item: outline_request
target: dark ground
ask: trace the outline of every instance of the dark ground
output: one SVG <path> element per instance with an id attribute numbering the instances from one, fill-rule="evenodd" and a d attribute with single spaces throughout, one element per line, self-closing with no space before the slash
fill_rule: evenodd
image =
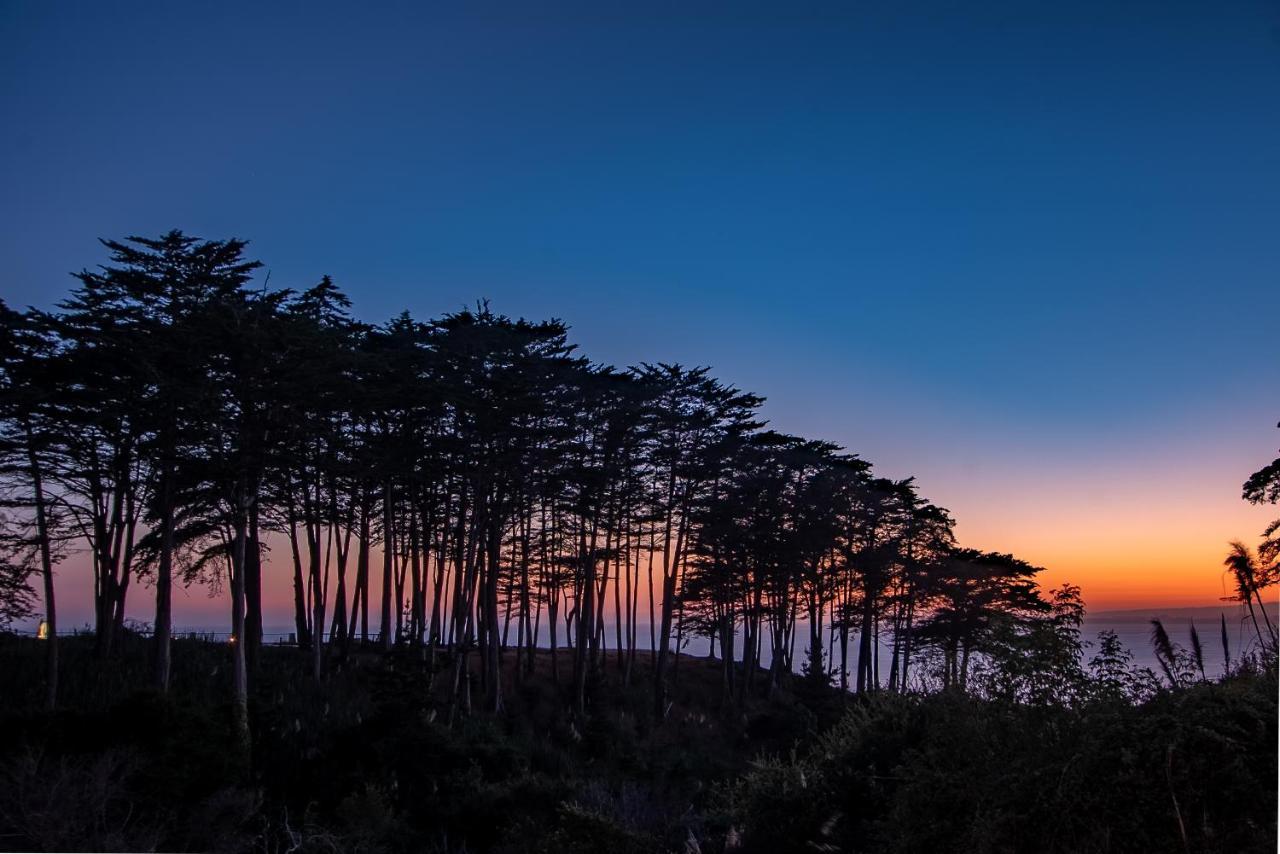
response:
<path id="1" fill-rule="evenodd" d="M 418 652 L 357 652 L 344 662 L 331 657 L 323 686 L 311 680 L 306 654 L 289 647 L 265 648 L 252 699 L 253 755 L 238 751 L 230 729 L 229 657 L 224 644 L 176 640 L 171 694 L 164 698 L 146 689 L 149 665 L 146 639 L 127 636 L 112 661 L 97 661 L 89 637 L 63 638 L 62 709 L 50 715 L 39 710 L 42 650 L 35 640 L 0 634 L 0 848 L 10 850 L 395 851 L 475 852 L 812 851 L 1275 851 L 1277 707 L 1274 669 L 1158 696 L 1142 706 L 1101 702 L 1077 709 L 1013 707 L 956 695 L 855 699 L 800 678 L 771 698 L 753 695 L 742 709 L 722 709 L 719 662 L 681 657 L 669 718 L 659 726 L 652 713 L 648 661 L 642 655 L 631 688 L 623 685 L 611 658 L 594 685 L 588 717 L 575 720 L 542 655 L 535 676 L 519 686 L 508 673 L 502 714 L 484 714 L 477 684 L 473 713 L 448 722 L 449 661 L 442 658 L 434 683 Z M 567 653 L 561 661 L 564 682 L 573 665 Z"/>

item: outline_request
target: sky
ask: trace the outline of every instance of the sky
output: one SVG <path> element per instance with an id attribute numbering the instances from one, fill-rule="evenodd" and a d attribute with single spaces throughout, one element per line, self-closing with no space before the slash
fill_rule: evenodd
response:
<path id="1" fill-rule="evenodd" d="M 617 366 L 652 360 L 711 366 L 721 379 L 769 398 L 763 413 L 775 428 L 839 442 L 890 477 L 916 476 L 924 496 L 953 510 L 964 545 L 1012 552 L 1045 568 L 1045 586 L 1074 581 L 1093 609 L 1211 604 L 1226 593 L 1220 566 L 1229 538 L 1253 542 L 1276 510 L 1242 503 L 1239 485 L 1280 448 L 1280 362 L 1273 330 L 1280 302 L 1280 4 L 1256 2 L 641 4 L 70 3 L 0 0 L 0 295 L 13 305 L 52 306 L 72 285 L 68 273 L 105 260 L 97 239 L 178 229 L 209 238 L 246 237 L 276 286 L 308 286 L 327 273 L 352 296 L 361 319 L 379 322 L 404 309 L 426 318 L 488 298 L 499 313 L 566 320 L 585 355 Z M 66 566 L 64 613 L 79 604 Z"/>

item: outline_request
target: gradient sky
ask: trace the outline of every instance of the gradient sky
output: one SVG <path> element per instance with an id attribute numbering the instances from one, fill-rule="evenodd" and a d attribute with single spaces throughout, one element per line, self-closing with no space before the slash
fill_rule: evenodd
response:
<path id="1" fill-rule="evenodd" d="M 486 297 L 504 314 L 564 318 L 588 356 L 620 366 L 648 359 L 712 365 L 721 378 L 770 398 L 764 413 L 777 428 L 841 442 L 893 478 L 916 474 L 926 497 L 953 509 L 965 544 L 1013 552 L 1083 586 L 1091 608 L 1209 604 L 1224 593 L 1219 564 L 1229 537 L 1253 541 L 1275 511 L 1242 504 L 1239 484 L 1280 446 L 1280 360 L 1274 344 L 1280 285 L 1280 9 L 1273 3 L 905 3 L 817 5 L 585 4 L 379 5 L 377 13 L 349 5 L 0 2 L 0 295 L 12 303 L 48 306 L 69 288 L 68 272 L 103 260 L 95 239 L 181 228 L 206 237 L 247 236 L 277 285 L 308 285 L 327 272 L 354 297 L 361 318 L 379 321 L 404 308 L 428 317 Z"/>

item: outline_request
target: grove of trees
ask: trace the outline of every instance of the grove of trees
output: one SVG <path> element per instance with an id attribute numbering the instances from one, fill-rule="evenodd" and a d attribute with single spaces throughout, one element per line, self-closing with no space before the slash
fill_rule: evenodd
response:
<path id="1" fill-rule="evenodd" d="M 173 586 L 205 579 L 230 591 L 234 687 L 242 708 L 263 640 L 263 573 L 292 572 L 297 640 L 322 680 L 328 656 L 347 654 L 353 642 L 419 649 L 430 663 L 446 652 L 457 704 L 470 706 L 469 657 L 480 662 L 478 693 L 489 710 L 502 709 L 505 678 L 520 680 L 543 643 L 574 707 L 585 713 L 591 673 L 612 666 L 630 681 L 639 647 L 653 650 L 652 699 L 660 711 L 680 650 L 691 636 L 707 636 L 722 661 L 725 701 L 741 696 L 759 677 L 774 687 L 803 655 L 805 670 L 857 691 L 903 690 L 928 676 L 963 686 L 995 623 L 1028 626 L 1051 612 L 1024 561 L 956 547 L 949 513 L 921 498 L 914 481 L 877 478 L 867 462 L 830 444 L 766 430 L 757 416 L 762 399 L 716 380 L 706 369 L 646 363 L 621 371 L 578 356 L 562 322 L 513 320 L 480 306 L 424 322 L 404 313 L 379 326 L 357 321 L 348 299 L 328 277 L 301 291 L 256 285 L 243 240 L 205 241 L 174 231 L 157 238 L 105 242 L 110 263 L 76 275 L 77 285 L 55 311 L 4 309 L 0 318 L 7 559 L 5 603 L 10 618 L 41 603 L 49 631 L 47 700 L 56 704 L 58 621 L 52 579 L 60 558 L 82 551 L 92 563 L 95 646 L 105 659 L 123 629 L 127 596 L 154 595 L 154 683 L 164 692 L 170 670 Z M 915 670 L 930 652 L 931 672 Z"/>

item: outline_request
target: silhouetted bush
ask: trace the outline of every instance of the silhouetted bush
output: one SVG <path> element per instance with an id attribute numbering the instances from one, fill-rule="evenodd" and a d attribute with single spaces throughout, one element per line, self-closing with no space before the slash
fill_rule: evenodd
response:
<path id="1" fill-rule="evenodd" d="M 718 828 L 739 837 L 744 851 L 830 850 L 915 852 L 944 851 L 1273 851 L 1276 837 L 1277 689 L 1274 673 L 1242 677 L 1158 695 L 1142 705 L 1103 701 L 1074 709 L 985 701 L 954 692 L 922 697 L 883 696 L 855 704 L 843 720 L 800 755 L 763 761 L 722 794 Z"/>
<path id="2" fill-rule="evenodd" d="M 626 689 L 606 673 L 587 718 L 577 718 L 561 690 L 540 676 L 515 693 L 506 714 L 449 717 L 447 689 L 421 669 L 356 654 L 317 686 L 296 650 L 267 649 L 253 699 L 254 754 L 247 767 L 234 748 L 226 684 L 184 679 L 167 698 L 130 687 L 148 682 L 145 665 L 127 658 L 74 706 L 49 715 L 4 697 L 0 703 L 0 847 L 23 850 L 118 850 L 442 852 L 854 851 L 863 852 L 1001 851 L 1104 852 L 1183 850 L 1181 817 L 1188 851 L 1272 851 L 1275 843 L 1277 710 L 1275 667 L 1251 662 L 1226 681 L 1157 692 L 1138 704 L 1116 691 L 1096 691 L 1074 706 L 983 699 L 954 690 L 926 696 L 884 693 L 854 697 L 804 681 L 731 711 L 719 707 L 716 663 L 686 658 L 667 721 L 654 728 L 646 691 Z M 87 637 L 67 642 L 69 683 L 117 665 L 94 663 Z M 184 671 L 212 670 L 227 655 L 224 645 L 194 643 L 182 656 Z M 36 641 L 7 646 L 0 660 L 21 670 L 24 655 L 38 661 Z"/>

